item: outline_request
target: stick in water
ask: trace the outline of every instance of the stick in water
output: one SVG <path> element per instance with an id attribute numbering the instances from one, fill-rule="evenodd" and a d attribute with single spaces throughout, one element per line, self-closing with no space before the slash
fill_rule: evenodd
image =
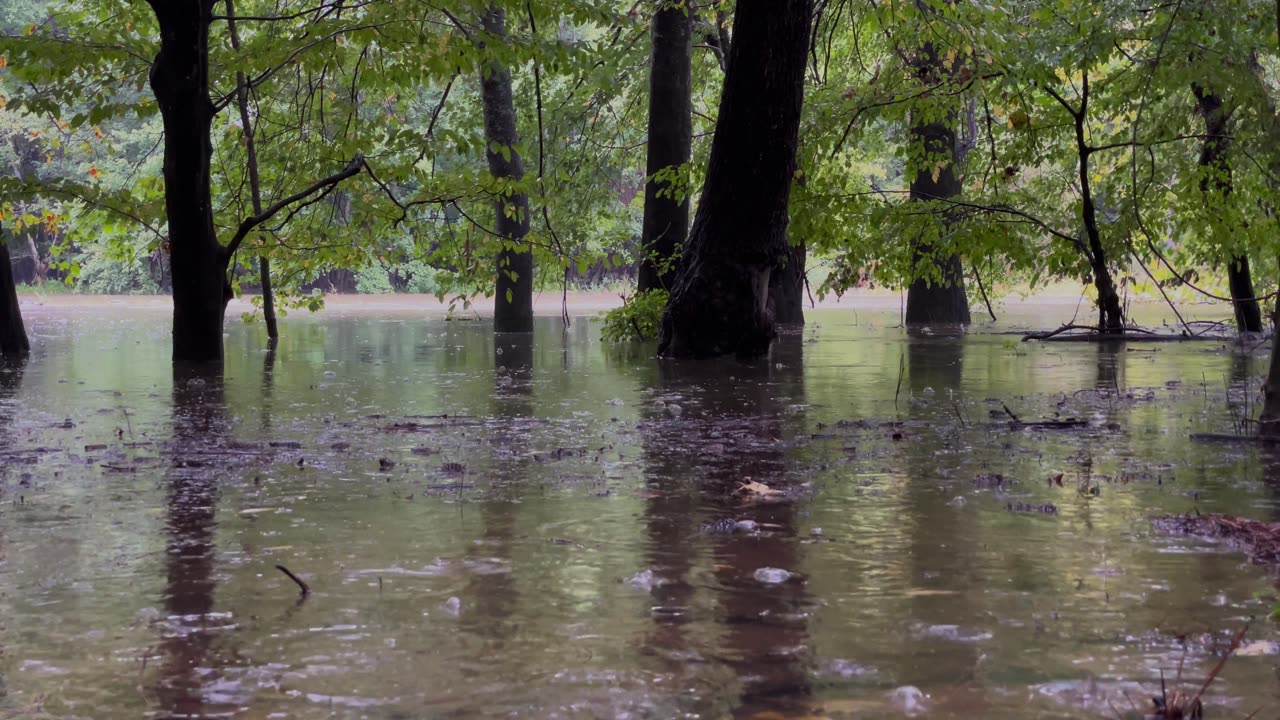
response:
<path id="1" fill-rule="evenodd" d="M 301 596 L 306 597 L 312 592 L 308 584 L 283 565 L 278 563 L 275 567 L 293 581 L 299 587 Z"/>

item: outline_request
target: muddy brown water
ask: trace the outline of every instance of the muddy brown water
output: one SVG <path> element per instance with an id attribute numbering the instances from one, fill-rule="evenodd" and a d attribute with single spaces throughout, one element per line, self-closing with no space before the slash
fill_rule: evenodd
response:
<path id="1" fill-rule="evenodd" d="M 1273 576 L 1226 547 L 1152 531 L 1148 515 L 1199 509 L 1280 520 L 1280 472 L 1257 447 L 1189 442 L 1192 431 L 1229 431 L 1256 396 L 1265 357 L 1218 344 L 1024 345 L 997 334 L 905 334 L 888 315 L 819 310 L 803 333 L 783 336 L 766 362 L 656 363 L 651 346 L 601 346 L 595 322 L 542 320 L 533 339 L 492 335 L 484 323 L 374 316 L 290 319 L 278 350 L 269 353 L 256 326 L 228 323 L 226 381 L 172 377 L 163 319 L 61 311 L 31 317 L 35 354 L 0 373 L 0 718 L 642 718 L 937 717 L 941 718 L 1118 717 L 1142 707 L 1182 665 L 1182 688 L 1198 686 L 1238 627 L 1255 617 L 1243 656 L 1231 660 L 1205 702 L 1216 718 L 1280 713 Z M 1049 431 L 1010 429 L 1002 404 L 1024 419 L 1084 418 L 1087 428 Z M 314 590 L 304 601 L 277 563 L 296 571 Z M 784 494 L 760 499 L 738 490 L 751 480 Z"/>

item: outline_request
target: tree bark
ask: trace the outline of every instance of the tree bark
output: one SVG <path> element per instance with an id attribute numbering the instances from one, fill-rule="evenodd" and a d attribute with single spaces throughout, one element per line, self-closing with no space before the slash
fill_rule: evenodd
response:
<path id="1" fill-rule="evenodd" d="M 691 65 L 692 12 L 686 2 L 678 4 L 670 0 L 658 0 L 651 28 L 652 44 L 649 84 L 649 109 L 645 197 L 641 244 L 642 255 L 638 279 L 638 290 L 664 289 L 670 290 L 675 278 L 677 257 L 688 233 L 689 219 L 688 188 L 677 188 L 685 197 L 677 199 L 670 184 L 655 179 L 655 174 L 668 169 L 678 169 L 690 161 L 692 140 Z"/>
<path id="2" fill-rule="evenodd" d="M 775 334 L 769 299 L 772 273 L 786 265 L 789 197 L 794 176 L 813 0 L 740 0 L 737 6 L 732 43 L 706 181 L 675 284 L 663 318 L 659 354 L 669 357 L 711 357 L 734 353 L 744 357 L 766 354 Z"/>
<path id="3" fill-rule="evenodd" d="M 12 265 L 7 245 L 4 239 L 0 237 L 0 355 L 19 355 L 27 353 L 30 347 L 20 310 L 12 269 Z"/>
<path id="4" fill-rule="evenodd" d="M 525 240 L 529 227 L 529 205 L 527 193 L 510 187 L 524 178 L 523 163 L 516 149 L 518 135 L 510 71 L 500 63 L 491 59 L 484 63 L 481 70 L 482 100 L 489 172 L 501 188 L 495 196 L 495 230 L 503 245 L 497 256 L 494 328 L 496 332 L 531 332 L 533 328 L 533 259 L 530 245 Z M 504 43 L 506 39 L 505 11 L 497 6 L 491 6 L 482 14 L 481 23 L 489 42 Z"/>
<path id="5" fill-rule="evenodd" d="M 214 230 L 211 196 L 210 162 L 211 154 L 210 132 L 215 109 L 208 93 L 208 37 L 214 0 L 149 0 L 160 27 L 160 50 L 151 68 L 150 83 L 160 108 L 164 131 L 164 172 L 174 304 L 173 331 L 173 361 L 177 364 L 221 364 L 223 360 L 222 336 L 225 308 L 232 294 L 225 270 L 227 259 Z"/>
<path id="6" fill-rule="evenodd" d="M 1200 151 L 1199 165 L 1203 174 L 1200 184 L 1201 193 L 1212 202 L 1211 195 L 1217 193 L 1223 202 L 1233 193 L 1232 171 L 1228 155 L 1231 145 L 1229 124 L 1233 109 L 1226 107 L 1223 98 L 1201 85 L 1195 84 L 1192 89 L 1197 101 L 1197 108 L 1205 124 L 1205 140 Z M 1248 256 L 1238 255 L 1231 258 L 1227 268 L 1228 280 L 1237 327 L 1240 332 L 1262 332 L 1262 313 L 1254 292 Z"/>

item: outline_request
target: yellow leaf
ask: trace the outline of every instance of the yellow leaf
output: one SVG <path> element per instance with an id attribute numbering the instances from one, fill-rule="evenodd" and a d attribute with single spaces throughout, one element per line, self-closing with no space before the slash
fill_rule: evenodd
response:
<path id="1" fill-rule="evenodd" d="M 0 69 L 7 67 L 7 55 L 0 55 Z"/>
<path id="2" fill-rule="evenodd" d="M 736 492 L 762 497 L 770 497 L 784 495 L 782 491 L 774 489 L 763 483 L 751 480 L 748 477 L 744 482 L 740 482 Z"/>

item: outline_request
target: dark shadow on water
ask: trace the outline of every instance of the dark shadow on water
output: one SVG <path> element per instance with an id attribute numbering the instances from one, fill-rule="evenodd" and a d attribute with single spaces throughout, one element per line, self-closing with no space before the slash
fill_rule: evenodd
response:
<path id="1" fill-rule="evenodd" d="M 684 408 L 679 417 L 647 422 L 646 467 L 651 496 L 646 505 L 649 545 L 647 552 L 657 576 L 674 580 L 670 586 L 656 588 L 655 600 L 675 608 L 691 606 L 695 591 L 687 585 L 691 567 L 688 551 L 698 533 L 704 534 L 714 581 L 712 591 L 721 641 L 705 653 L 728 666 L 739 679 L 733 717 L 749 718 L 763 712 L 803 713 L 811 702 L 809 617 L 813 607 L 801 572 L 802 547 L 799 541 L 798 497 L 752 499 L 740 491 L 741 483 L 752 480 L 789 493 L 804 493 L 796 479 L 787 475 L 790 424 L 801 422 L 787 410 L 804 402 L 802 335 L 792 334 L 779 338 L 769 359 L 753 363 L 662 363 L 659 383 L 669 399 Z M 653 647 L 678 663 L 689 640 L 676 627 L 682 618 L 674 612 L 656 611 L 650 638 Z M 770 568 L 796 573 L 789 581 L 773 584 L 758 580 L 757 571 Z M 732 530 L 732 524 L 743 521 L 757 524 L 758 532 Z M 702 510 L 697 516 L 679 506 L 696 502 Z M 691 478 L 694 484 L 681 486 L 676 478 Z M 726 698 L 703 698 L 708 702 L 731 700 Z"/>
<path id="2" fill-rule="evenodd" d="M 219 497 L 217 474 L 220 463 L 214 449 L 224 444 L 228 423 L 221 373 L 175 370 L 173 395 L 172 438 L 169 450 L 170 470 L 166 475 L 165 520 L 165 590 L 162 604 L 168 620 L 162 625 L 164 636 L 160 644 L 161 664 L 155 694 L 158 718 L 195 718 L 230 711 L 234 706 L 205 699 L 203 670 L 217 665 L 215 646 L 223 621 L 211 616 L 217 583 L 215 575 L 216 508 Z"/>

